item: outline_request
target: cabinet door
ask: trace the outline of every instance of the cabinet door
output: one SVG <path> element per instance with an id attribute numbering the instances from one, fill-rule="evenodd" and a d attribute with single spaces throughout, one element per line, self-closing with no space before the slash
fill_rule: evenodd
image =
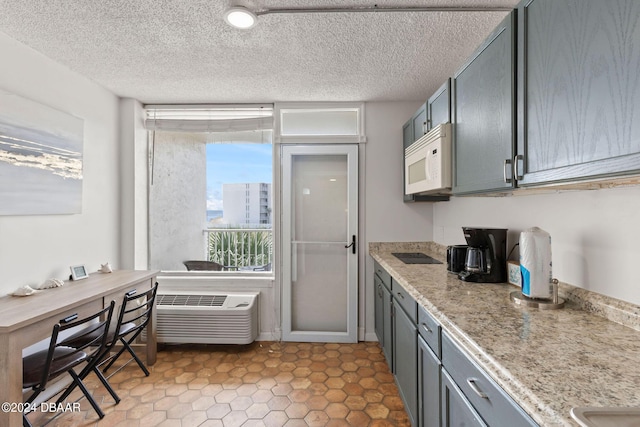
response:
<path id="1" fill-rule="evenodd" d="M 486 427 L 486 425 L 461 392 L 448 374 L 445 369 L 442 370 L 441 405 L 442 427 Z"/>
<path id="2" fill-rule="evenodd" d="M 388 364 L 393 370 L 393 339 L 392 332 L 393 334 L 392 323 L 392 300 L 390 291 L 384 286 L 382 286 L 382 316 L 383 320 L 382 329 L 383 354 L 385 355 Z"/>
<path id="3" fill-rule="evenodd" d="M 441 364 L 439 360 L 423 339 L 419 335 L 418 340 L 418 376 L 419 380 L 418 387 L 419 414 L 418 412 L 419 427 L 440 427 L 440 409 L 441 405 L 440 401 L 441 373 Z"/>
<path id="4" fill-rule="evenodd" d="M 385 344 L 384 339 L 384 299 L 382 290 L 383 286 L 381 281 L 375 274 L 374 276 L 375 302 L 374 308 L 375 328 L 375 332 L 381 347 L 384 348 Z"/>
<path id="5" fill-rule="evenodd" d="M 414 121 L 410 120 L 403 126 L 403 148 L 406 149 L 413 141 L 414 143 L 414 135 L 413 122 Z"/>
<path id="6" fill-rule="evenodd" d="M 428 117 L 427 121 L 429 130 L 438 125 L 451 122 L 451 102 L 450 93 L 451 79 L 448 79 L 446 83 L 441 86 L 429 99 L 427 103 L 428 105 Z"/>
<path id="7" fill-rule="evenodd" d="M 416 425 L 417 415 L 417 332 L 415 324 L 408 316 L 399 305 L 394 302 L 393 306 L 394 314 L 394 325 L 393 332 L 394 350 L 393 354 L 394 366 L 394 370 L 400 394 L 405 404 L 406 409 L 412 425 Z"/>
<path id="8" fill-rule="evenodd" d="M 427 120 L 427 103 L 425 103 L 417 111 L 412 118 L 413 128 L 413 138 L 415 142 L 417 140 L 427 133 L 427 127 L 428 129 Z"/>
<path id="9" fill-rule="evenodd" d="M 518 184 L 525 185 L 627 174 L 640 172 L 640 3 L 636 0 L 617 1 L 587 0 L 532 0 L 521 3 L 518 9 L 518 41 L 519 95 L 518 152 L 525 155 L 523 161 L 518 162 L 519 173 L 524 173 Z"/>
<path id="10" fill-rule="evenodd" d="M 452 90 L 453 94 L 454 176 L 453 194 L 461 194 L 487 192 L 509 189 L 514 186 L 511 164 L 515 147 L 515 89 L 514 22 L 515 12 L 508 15 L 475 54 L 469 62 L 458 71 L 454 77 Z"/>

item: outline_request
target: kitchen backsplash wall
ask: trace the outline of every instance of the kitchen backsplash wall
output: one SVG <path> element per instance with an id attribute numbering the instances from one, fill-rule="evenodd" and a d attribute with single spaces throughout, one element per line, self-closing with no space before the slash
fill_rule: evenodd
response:
<path id="1" fill-rule="evenodd" d="M 554 192 L 549 194 L 528 194 L 503 197 L 454 197 L 448 202 L 435 203 L 433 222 L 434 241 L 444 245 L 465 243 L 461 226 L 508 228 L 508 251 L 517 242 L 521 231 L 536 225 L 550 233 L 552 241 L 553 276 L 561 281 L 569 284 L 636 304 L 640 304 L 639 279 L 637 273 L 640 256 L 640 223 L 637 218 L 640 211 L 640 186 L 595 190 Z M 517 259 L 517 248 L 510 258 Z"/>

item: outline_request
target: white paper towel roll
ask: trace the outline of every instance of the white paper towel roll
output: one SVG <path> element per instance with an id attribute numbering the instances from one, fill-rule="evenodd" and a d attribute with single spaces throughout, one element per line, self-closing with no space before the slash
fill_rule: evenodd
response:
<path id="1" fill-rule="evenodd" d="M 531 298 L 542 298 L 546 299 L 551 298 L 553 294 L 552 275 L 551 240 L 550 234 L 536 226 L 525 231 L 521 232 L 519 241 L 520 261 L 520 268 L 522 276 L 522 294 Z"/>

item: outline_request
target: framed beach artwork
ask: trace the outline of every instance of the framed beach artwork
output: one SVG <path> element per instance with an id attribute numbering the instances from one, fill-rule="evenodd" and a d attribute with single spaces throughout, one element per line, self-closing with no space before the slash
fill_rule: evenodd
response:
<path id="1" fill-rule="evenodd" d="M 0 90 L 0 215 L 24 215 L 73 214 L 82 212 L 83 146 L 83 120 L 66 113 L 8 92 Z"/>

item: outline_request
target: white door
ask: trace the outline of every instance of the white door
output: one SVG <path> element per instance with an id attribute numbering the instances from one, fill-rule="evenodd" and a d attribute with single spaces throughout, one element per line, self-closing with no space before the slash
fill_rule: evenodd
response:
<path id="1" fill-rule="evenodd" d="M 283 341 L 322 342 L 357 342 L 357 287 L 358 257 L 357 253 L 358 209 L 358 145 L 333 145 L 282 146 L 282 172 L 283 288 Z"/>

